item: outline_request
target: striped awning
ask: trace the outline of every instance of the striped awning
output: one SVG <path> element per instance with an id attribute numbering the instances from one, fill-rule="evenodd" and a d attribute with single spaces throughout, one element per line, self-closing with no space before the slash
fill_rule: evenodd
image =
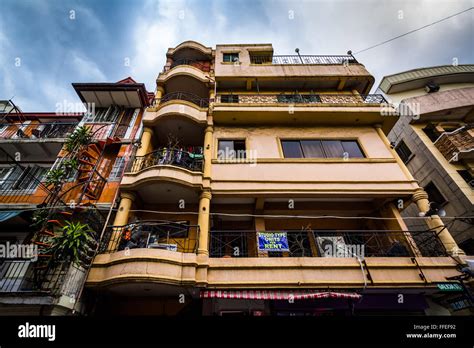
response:
<path id="1" fill-rule="evenodd" d="M 303 291 L 305 290 L 285 291 L 261 290 L 238 290 L 232 291 L 210 290 L 200 292 L 200 298 L 211 298 L 234 299 L 266 300 L 288 300 L 292 299 L 297 300 L 330 298 L 351 299 L 359 299 L 363 296 L 356 293 L 334 292 Z"/>

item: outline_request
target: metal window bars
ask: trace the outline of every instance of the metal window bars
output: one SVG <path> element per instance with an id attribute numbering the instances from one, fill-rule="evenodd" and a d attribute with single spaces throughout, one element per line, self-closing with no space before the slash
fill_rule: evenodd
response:
<path id="1" fill-rule="evenodd" d="M 351 55 L 254 55 L 251 54 L 250 57 L 251 64 L 262 64 L 285 65 L 331 65 L 354 64 L 358 64 L 358 61 Z"/>

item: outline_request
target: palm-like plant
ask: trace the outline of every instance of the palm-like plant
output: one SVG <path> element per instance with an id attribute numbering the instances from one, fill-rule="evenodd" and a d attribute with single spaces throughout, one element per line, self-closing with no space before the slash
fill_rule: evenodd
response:
<path id="1" fill-rule="evenodd" d="M 63 227 L 60 235 L 53 238 L 52 245 L 49 251 L 49 253 L 53 255 L 53 260 L 58 261 L 71 261 L 79 265 L 85 265 L 90 261 L 93 255 L 96 243 L 92 235 L 93 232 L 88 225 L 78 222 L 73 222 L 67 221 Z"/>
<path id="2" fill-rule="evenodd" d="M 87 144 L 91 141 L 92 137 L 92 132 L 90 128 L 86 126 L 82 126 L 80 127 L 79 127 L 71 134 L 68 137 L 65 144 L 65 150 L 70 153 L 72 152 L 79 147 Z"/>
<path id="3" fill-rule="evenodd" d="M 59 186 L 63 183 L 63 181 L 65 178 L 66 174 L 62 168 L 55 168 L 57 169 L 53 169 L 49 170 L 46 176 L 45 184 L 48 188 L 48 186 L 52 186 L 55 188 Z"/>

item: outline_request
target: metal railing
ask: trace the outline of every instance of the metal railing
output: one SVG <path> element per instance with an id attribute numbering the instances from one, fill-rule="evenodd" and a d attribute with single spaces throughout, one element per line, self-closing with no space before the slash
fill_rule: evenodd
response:
<path id="1" fill-rule="evenodd" d="M 54 295 L 66 295 L 72 297 L 76 297 L 80 290 L 78 286 L 85 275 L 85 269 L 69 262 L 59 262 L 53 267 L 49 268 L 43 278 L 39 282 L 36 276 L 35 267 L 37 267 L 36 263 L 31 260 L 8 260 L 0 261 L 0 293 L 37 292 L 43 292 Z"/>
<path id="2" fill-rule="evenodd" d="M 363 104 L 378 105 L 388 103 L 382 94 L 366 94 L 362 95 L 346 94 L 317 94 L 311 93 L 307 94 L 295 93 L 281 93 L 279 94 L 220 94 L 216 96 L 216 103 L 229 104 Z"/>
<path id="3" fill-rule="evenodd" d="M 174 60 L 169 66 L 165 66 L 164 68 L 164 72 L 168 71 L 173 68 L 177 66 L 186 65 L 195 67 L 204 72 L 209 72 L 211 69 L 211 62 L 209 61 L 200 60 L 186 59 L 177 59 L 179 60 Z"/>
<path id="4" fill-rule="evenodd" d="M 202 108 L 208 107 L 209 105 L 209 99 L 207 98 L 202 98 L 198 96 L 191 93 L 185 92 L 171 92 L 173 93 L 168 93 L 163 96 L 162 97 L 162 98 L 156 101 L 160 104 L 173 100 L 182 100 L 190 102 Z"/>
<path id="5" fill-rule="evenodd" d="M 164 147 L 156 150 L 143 156 L 136 156 L 130 161 L 126 172 L 134 173 L 153 166 L 162 165 L 171 165 L 187 169 L 193 171 L 197 171 L 201 172 L 203 167 L 203 155 L 192 153 L 179 149 L 169 149 Z"/>
<path id="6" fill-rule="evenodd" d="M 303 64 L 312 65 L 330 65 L 353 64 L 358 64 L 357 60 L 351 55 L 275 55 L 271 56 L 259 55 L 251 55 L 250 60 L 252 64 L 262 64 L 285 65 L 299 65 Z"/>
<path id="7" fill-rule="evenodd" d="M 297 230 L 263 231 L 267 233 L 282 232 L 287 233 L 288 251 L 261 251 L 258 246 L 257 232 L 252 230 L 215 230 L 210 232 L 210 248 L 209 253 L 211 257 L 256 257 L 260 256 L 279 257 L 328 257 L 328 252 L 340 258 L 344 253 L 348 257 L 353 257 L 354 250 L 358 250 L 362 257 L 413 257 L 413 249 L 418 250 L 425 257 L 447 256 L 446 250 L 434 231 L 409 231 L 363 230 Z"/>
<path id="8" fill-rule="evenodd" d="M 18 123 L 8 123 L 0 124 L 0 130 L 5 129 L 0 132 L 0 139 L 15 139 L 19 140 L 32 139 L 59 139 L 68 137 L 74 130 L 77 127 L 78 123 L 62 123 L 57 122 L 53 123 L 36 123 L 32 124 Z"/>
<path id="9" fill-rule="evenodd" d="M 99 253 L 111 253 L 124 250 L 146 248 L 161 249 L 186 253 L 197 253 L 199 234 L 199 225 L 190 225 L 183 222 L 179 222 L 156 220 L 149 221 L 142 221 L 121 226 L 108 226 L 100 244 Z"/>

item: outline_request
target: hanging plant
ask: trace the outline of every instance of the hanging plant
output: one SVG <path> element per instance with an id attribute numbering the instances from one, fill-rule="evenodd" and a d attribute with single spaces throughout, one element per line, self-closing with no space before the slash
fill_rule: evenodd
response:
<path id="1" fill-rule="evenodd" d="M 91 246 L 97 245 L 92 235 L 93 232 L 87 224 L 83 224 L 79 222 L 73 222 L 67 221 L 62 229 L 62 233 L 60 235 L 53 238 L 52 245 L 48 252 L 53 255 L 53 261 L 71 261 L 76 264 L 82 266 L 87 265 L 91 260 L 94 254 L 94 250 Z"/>
<path id="2" fill-rule="evenodd" d="M 71 134 L 68 137 L 65 144 L 65 150 L 70 153 L 72 152 L 79 147 L 87 144 L 91 141 L 92 137 L 92 132 L 90 128 L 85 126 L 80 126 L 82 127 L 79 127 Z"/>

